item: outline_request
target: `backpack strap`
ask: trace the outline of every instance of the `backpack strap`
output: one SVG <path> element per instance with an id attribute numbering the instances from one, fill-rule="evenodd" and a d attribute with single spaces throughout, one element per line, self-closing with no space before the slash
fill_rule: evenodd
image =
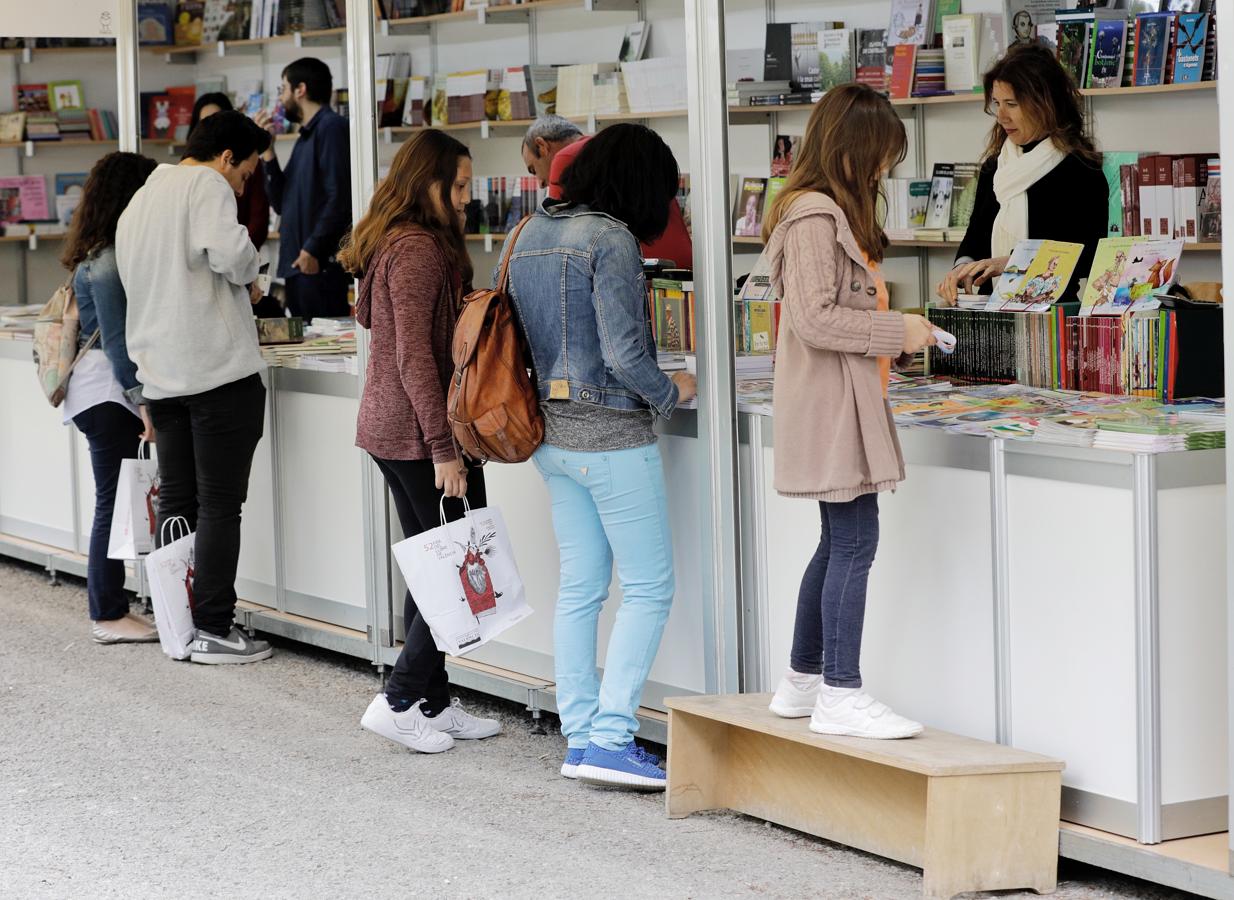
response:
<path id="1" fill-rule="evenodd" d="M 503 255 L 499 277 L 496 290 L 504 294 L 508 292 L 509 268 L 510 259 L 519 235 L 521 231 L 531 218 L 531 214 L 523 217 L 511 233 Z"/>

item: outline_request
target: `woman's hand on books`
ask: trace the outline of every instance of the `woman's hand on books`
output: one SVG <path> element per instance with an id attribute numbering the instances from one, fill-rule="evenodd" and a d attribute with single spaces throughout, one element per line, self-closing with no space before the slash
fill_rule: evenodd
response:
<path id="1" fill-rule="evenodd" d="M 446 497 L 455 498 L 463 498 L 467 492 L 467 471 L 461 460 L 457 459 L 448 462 L 435 464 L 436 487 L 444 493 Z"/>
<path id="2" fill-rule="evenodd" d="M 937 294 L 948 305 L 955 305 L 959 292 L 975 292 L 985 282 L 1002 274 L 1010 257 L 999 257 L 963 263 L 954 267 L 937 287 Z"/>
<path id="3" fill-rule="evenodd" d="M 907 313 L 903 315 L 905 327 L 904 339 L 902 349 L 904 354 L 914 354 L 926 347 L 934 345 L 936 341 L 932 324 L 925 318 L 919 315 Z"/>
<path id="4" fill-rule="evenodd" d="M 695 376 L 686 372 L 677 372 L 672 375 L 672 380 L 677 387 L 679 392 L 678 404 L 693 400 L 697 395 L 697 381 Z"/>

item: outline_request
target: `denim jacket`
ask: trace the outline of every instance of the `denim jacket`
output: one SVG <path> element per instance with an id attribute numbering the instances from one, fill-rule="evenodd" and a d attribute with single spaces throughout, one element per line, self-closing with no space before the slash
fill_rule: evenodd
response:
<path id="1" fill-rule="evenodd" d="M 572 400 L 620 410 L 650 408 L 667 419 L 678 402 L 678 388 L 659 368 L 648 313 L 648 299 L 638 241 L 620 221 L 586 207 L 548 201 L 534 213 L 520 234 L 510 264 L 510 294 L 529 345 L 541 400 Z"/>
<path id="2" fill-rule="evenodd" d="M 83 346 L 97 329 L 101 331 L 98 344 L 107 356 L 118 382 L 134 402 L 140 402 L 140 384 L 137 378 L 137 367 L 128 356 L 125 333 L 127 299 L 117 267 L 114 247 L 108 247 L 80 263 L 74 273 L 73 286 L 79 310 L 80 322 L 79 346 Z"/>

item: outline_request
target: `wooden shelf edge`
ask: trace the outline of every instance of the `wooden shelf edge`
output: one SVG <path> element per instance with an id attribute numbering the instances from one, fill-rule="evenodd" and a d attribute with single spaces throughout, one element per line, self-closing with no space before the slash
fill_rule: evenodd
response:
<path id="1" fill-rule="evenodd" d="M 1167 84 L 1150 86 L 1106 88 L 1087 88 L 1081 89 L 1081 95 L 1091 97 L 1100 97 L 1154 94 L 1184 92 L 1215 89 L 1217 85 L 1216 80 L 1180 84 Z"/>
<path id="2" fill-rule="evenodd" d="M 953 249 L 959 246 L 960 241 L 891 240 L 889 246 L 895 248 L 940 249 Z M 1221 252 L 1223 244 L 1219 242 L 1205 242 L 1203 243 L 1184 243 L 1183 252 Z M 758 237 L 730 236 L 733 245 L 744 246 L 762 246 L 762 239 Z"/>
<path id="3" fill-rule="evenodd" d="M 161 55 L 175 55 L 205 52 L 216 54 L 220 43 L 227 47 L 259 46 L 290 41 L 295 41 L 296 32 L 257 39 L 246 39 L 195 45 L 141 45 L 141 51 Z M 346 33 L 346 27 L 299 32 L 300 40 L 330 37 L 340 37 Z"/>

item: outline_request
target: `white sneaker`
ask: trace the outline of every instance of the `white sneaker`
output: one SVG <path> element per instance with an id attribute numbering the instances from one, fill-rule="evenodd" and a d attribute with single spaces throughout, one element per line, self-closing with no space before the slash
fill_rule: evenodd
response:
<path id="1" fill-rule="evenodd" d="M 432 728 L 455 739 L 481 739 L 497 735 L 501 732 L 501 724 L 498 720 L 480 718 L 464 711 L 458 698 L 454 698 L 448 707 L 435 716 L 426 720 Z"/>
<path id="2" fill-rule="evenodd" d="M 823 676 L 798 673 L 790 669 L 781 679 L 769 707 L 770 711 L 781 717 L 790 718 L 801 718 L 810 716 L 814 708 Z"/>
<path id="3" fill-rule="evenodd" d="M 822 685 L 810 721 L 810 730 L 818 734 L 840 735 L 876 739 L 899 739 L 912 737 L 923 732 L 923 725 L 896 714 L 888 707 L 860 689 L 835 688 Z"/>
<path id="4" fill-rule="evenodd" d="M 392 710 L 384 694 L 379 693 L 370 704 L 361 720 L 362 727 L 372 732 L 418 752 L 427 753 L 437 753 L 451 749 L 455 743 L 451 736 L 432 727 L 428 718 L 424 716 L 420 708 L 421 700 L 404 712 L 397 713 Z"/>

